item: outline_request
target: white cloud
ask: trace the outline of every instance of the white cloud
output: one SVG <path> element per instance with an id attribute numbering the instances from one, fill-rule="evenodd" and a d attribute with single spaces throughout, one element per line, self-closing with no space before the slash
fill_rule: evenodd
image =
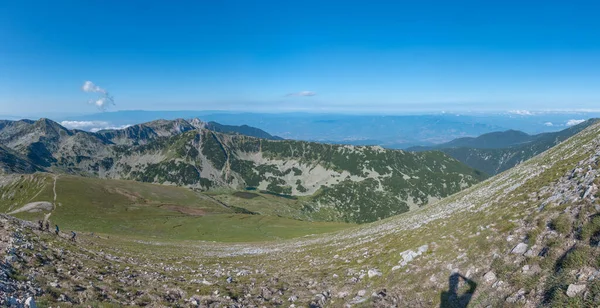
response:
<path id="1" fill-rule="evenodd" d="M 115 126 L 99 127 L 95 127 L 90 129 L 91 132 L 96 132 L 101 130 L 114 129 L 118 130 L 119 129 L 124 129 L 133 125 L 129 124 L 125 124 L 127 125 Z"/>
<path id="2" fill-rule="evenodd" d="M 111 97 L 107 94 L 104 95 L 104 96 L 97 99 L 92 99 L 87 102 L 94 105 L 98 108 L 103 111 L 104 111 L 111 105 L 115 105 L 113 98 Z"/>
<path id="3" fill-rule="evenodd" d="M 100 121 L 62 121 L 60 124 L 65 127 L 71 129 L 75 129 L 88 130 L 93 127 L 109 126 L 110 125 L 108 122 Z"/>
<path id="4" fill-rule="evenodd" d="M 509 111 L 509 113 L 519 115 L 534 115 L 534 113 L 530 111 L 526 110 L 513 110 Z"/>
<path id="5" fill-rule="evenodd" d="M 316 92 L 310 91 L 300 91 L 302 92 L 290 93 L 285 96 L 305 96 L 303 97 L 311 96 L 315 96 L 316 94 Z"/>
<path id="6" fill-rule="evenodd" d="M 549 126 L 550 127 L 555 125 L 551 122 L 545 122 L 544 124 L 545 126 Z"/>
<path id="7" fill-rule="evenodd" d="M 570 119 L 572 120 L 568 120 L 566 124 L 567 126 L 571 126 L 579 124 L 583 122 L 585 122 L 585 120 L 583 119 L 578 120 L 576 119 Z"/>
<path id="8" fill-rule="evenodd" d="M 99 110 L 105 111 L 111 105 L 115 105 L 113 97 L 108 93 L 108 91 L 96 85 L 90 81 L 85 81 L 81 88 L 83 92 L 90 93 L 97 93 L 100 95 L 95 98 L 88 101 L 88 103 L 95 105 Z"/>
<path id="9" fill-rule="evenodd" d="M 105 90 L 98 86 L 93 83 L 94 82 L 89 81 L 85 81 L 82 87 L 82 89 L 84 92 L 97 93 L 107 93 L 106 90 Z"/>
<path id="10" fill-rule="evenodd" d="M 65 127 L 71 129 L 76 129 L 94 132 L 105 129 L 122 129 L 131 126 L 130 124 L 118 126 L 115 126 L 108 122 L 102 121 L 62 121 L 60 124 Z"/>

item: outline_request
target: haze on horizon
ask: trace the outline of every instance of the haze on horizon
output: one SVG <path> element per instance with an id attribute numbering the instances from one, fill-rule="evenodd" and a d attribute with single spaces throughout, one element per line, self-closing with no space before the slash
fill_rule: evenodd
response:
<path id="1" fill-rule="evenodd" d="M 122 2 L 103 1 L 81 2 L 12 1 L 0 4 L 0 108 L 2 114 L 93 113 L 100 108 L 110 110 L 223 110 L 266 112 L 308 111 L 331 112 L 394 112 L 410 110 L 545 110 L 596 109 L 600 102 L 600 22 L 596 15 L 600 4 L 592 1 L 555 2 L 551 1 L 506 1 L 499 3 L 472 1 L 367 2 L 317 1 L 288 2 L 264 1 L 259 4 L 244 1 L 204 2 L 188 1 L 169 6 L 153 2 Z M 89 81 L 104 91 L 82 91 L 82 85 Z M 115 105 L 105 104 L 114 98 Z"/>

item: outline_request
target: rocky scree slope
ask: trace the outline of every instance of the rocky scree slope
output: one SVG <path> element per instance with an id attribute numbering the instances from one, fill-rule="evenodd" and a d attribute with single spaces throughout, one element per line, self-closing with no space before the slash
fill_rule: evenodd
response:
<path id="1" fill-rule="evenodd" d="M 439 150 L 453 157 L 471 167 L 490 175 L 494 175 L 509 169 L 548 149 L 578 133 L 587 127 L 597 122 L 599 119 L 591 119 L 558 132 L 531 135 L 518 131 L 511 130 L 503 132 L 497 132 L 485 134 L 475 138 L 459 138 L 447 143 L 441 144 L 434 147 L 414 147 L 407 150 L 412 151 Z"/>
<path id="2" fill-rule="evenodd" d="M 157 121 L 126 129 L 93 133 L 67 129 L 47 119 L 36 121 L 5 122 L 0 132 L 0 143 L 23 156 L 40 168 L 51 171 L 113 179 L 122 179 L 181 186 L 202 190 L 213 189 L 257 189 L 280 195 L 303 199 L 303 210 L 318 220 L 339 220 L 359 223 L 373 221 L 410 210 L 452 194 L 485 179 L 484 175 L 439 152 L 412 153 L 375 147 L 362 147 L 324 144 L 287 140 L 269 140 L 240 135 L 222 134 L 201 127 L 200 123 L 191 123 L 183 120 L 169 121 Z"/>
<path id="3" fill-rule="evenodd" d="M 600 124 L 595 124 L 555 147 L 510 170 L 438 202 L 401 215 L 336 233 L 271 243 L 253 244 L 138 242 L 115 239 L 111 241 L 84 235 L 76 246 L 63 239 L 36 232 L 30 224 L 0 214 L 0 244 L 6 251 L 3 265 L 5 296 L 24 300 L 30 296 L 49 304 L 60 302 L 76 304 L 101 302 L 119 305 L 143 305 L 151 303 L 157 306 L 244 306 L 253 307 L 278 305 L 324 307 L 388 307 L 393 306 L 428 307 L 451 304 L 473 307 L 597 306 L 600 302 L 600 223 L 599 182 L 600 174 Z"/>

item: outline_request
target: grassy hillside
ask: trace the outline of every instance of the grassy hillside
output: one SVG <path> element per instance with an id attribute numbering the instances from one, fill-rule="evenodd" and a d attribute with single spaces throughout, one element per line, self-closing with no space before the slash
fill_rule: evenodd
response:
<path id="1" fill-rule="evenodd" d="M 129 181 L 96 179 L 62 175 L 57 177 L 56 186 L 56 206 L 51 212 L 50 220 L 65 230 L 74 230 L 99 233 L 105 235 L 147 239 L 178 240 L 235 241 L 257 241 L 289 238 L 338 230 L 350 226 L 345 224 L 337 223 L 309 222 L 272 215 L 260 215 L 244 214 L 249 211 L 237 207 L 224 205 L 202 194 L 188 189 Z M 12 183 L 3 185 L 0 189 L 0 193 L 3 197 L 0 201 L 0 212 L 11 212 L 30 202 L 39 201 L 53 202 L 54 176 L 47 174 L 15 176 Z M 42 218 L 47 211 L 39 212 L 22 212 L 14 215 L 18 217 L 35 221 Z M 261 211 L 263 207 L 258 205 L 250 209 Z"/>
<path id="2" fill-rule="evenodd" d="M 53 305 L 68 296 L 66 301 L 75 305 L 94 304 L 175 306 L 179 305 L 266 306 L 289 305 L 323 307 L 343 307 L 347 305 L 362 307 L 432 307 L 449 305 L 475 307 L 594 307 L 600 304 L 600 281 L 598 273 L 600 255 L 598 218 L 600 206 L 600 124 L 595 124 L 574 137 L 514 168 L 429 206 L 380 221 L 322 235 L 264 243 L 232 244 L 186 241 L 165 241 L 149 238 L 145 241 L 132 241 L 128 236 L 116 235 L 108 239 L 83 235 L 76 244 L 46 233 L 39 233 L 26 224 L 1 215 L 0 239 L 13 261 L 7 285 L 29 280 L 44 291 L 35 298 L 45 305 Z M 63 275 L 75 266 L 80 269 L 76 275 Z"/>
<path id="3" fill-rule="evenodd" d="M 347 305 L 362 307 L 429 307 L 455 305 L 473 307 L 594 307 L 600 304 L 600 281 L 598 271 L 600 228 L 597 219 L 600 207 L 600 124 L 595 124 L 574 137 L 514 168 L 429 206 L 380 221 L 327 234 L 272 242 L 231 244 L 187 241 L 166 241 L 150 238 L 144 241 L 134 241 L 123 235 L 111 236 L 110 240 L 83 234 L 76 244 L 46 233 L 39 233 L 24 223 L 0 215 L 0 239 L 13 260 L 11 276 L 6 281 L 8 286 L 27 280 L 44 290 L 35 298 L 46 305 L 53 305 L 68 296 L 66 301 L 75 305 L 126 304 L 172 306 L 182 305 L 263 306 L 289 305 L 323 307 L 343 307 Z M 64 275 L 74 267 L 81 268 L 76 275 Z"/>

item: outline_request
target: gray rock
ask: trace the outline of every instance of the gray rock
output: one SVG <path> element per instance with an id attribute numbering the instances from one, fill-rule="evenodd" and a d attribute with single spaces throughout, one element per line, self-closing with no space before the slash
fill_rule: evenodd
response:
<path id="1" fill-rule="evenodd" d="M 532 264 L 534 265 L 531 265 L 529 269 L 529 273 L 534 274 L 538 273 L 542 271 L 541 267 L 537 264 Z"/>
<path id="2" fill-rule="evenodd" d="M 493 271 L 488 271 L 483 277 L 484 282 L 490 284 L 496 281 L 498 279 Z"/>
<path id="3" fill-rule="evenodd" d="M 511 250 L 511 254 L 523 254 L 527 251 L 528 247 L 528 245 L 524 243 L 519 243 Z"/>
<path id="4" fill-rule="evenodd" d="M 269 289 L 265 288 L 264 287 L 261 291 L 261 297 L 266 300 L 268 301 L 269 300 L 272 298 L 272 293 Z"/>
<path id="5" fill-rule="evenodd" d="M 570 284 L 566 292 L 566 295 L 570 297 L 574 297 L 578 295 L 578 294 L 582 292 L 586 289 L 586 285 L 582 284 Z"/>
<path id="6" fill-rule="evenodd" d="M 520 302 L 524 300 L 525 290 L 523 289 L 521 289 L 514 294 L 510 296 L 506 299 L 506 302 L 511 303 L 515 303 Z"/>
<path id="7" fill-rule="evenodd" d="M 354 298 L 354 299 L 349 303 L 353 305 L 355 304 L 359 304 L 364 302 L 368 299 L 360 296 L 358 296 Z"/>
<path id="8" fill-rule="evenodd" d="M 382 273 L 377 269 L 369 269 L 367 275 L 368 273 L 368 277 L 371 278 L 378 276 L 382 276 Z"/>
<path id="9" fill-rule="evenodd" d="M 537 255 L 533 249 L 532 247 L 531 249 L 527 250 L 527 251 L 524 255 L 527 257 L 533 257 Z"/>

